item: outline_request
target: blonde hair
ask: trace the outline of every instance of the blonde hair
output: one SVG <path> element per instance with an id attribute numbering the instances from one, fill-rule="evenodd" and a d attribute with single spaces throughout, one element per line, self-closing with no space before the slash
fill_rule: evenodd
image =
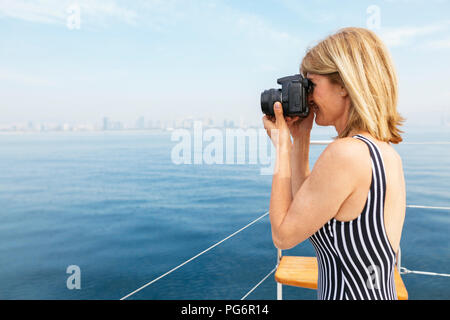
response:
<path id="1" fill-rule="evenodd" d="M 300 72 L 306 77 L 307 73 L 326 75 L 334 83 L 342 85 L 348 92 L 351 102 L 347 127 L 339 134 L 338 138 L 347 137 L 353 129 L 368 131 L 374 138 L 387 142 L 398 143 L 402 141 L 401 132 L 398 127 L 406 120 L 397 111 L 398 87 L 396 74 L 391 57 L 386 47 L 376 34 L 367 29 L 350 27 L 342 29 L 321 41 L 315 46 L 308 50 L 301 64 Z"/>

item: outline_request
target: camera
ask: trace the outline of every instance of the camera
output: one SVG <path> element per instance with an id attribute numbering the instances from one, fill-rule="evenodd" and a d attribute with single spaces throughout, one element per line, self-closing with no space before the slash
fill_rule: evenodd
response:
<path id="1" fill-rule="evenodd" d="M 309 114 L 308 95 L 312 93 L 313 85 L 311 81 L 299 74 L 278 79 L 277 83 L 281 85 L 282 89 L 273 89 L 265 90 L 261 95 L 261 108 L 263 113 L 267 115 L 273 116 L 275 115 L 273 107 L 274 103 L 278 101 L 281 102 L 284 116 L 299 116 L 304 118 L 308 116 Z"/>

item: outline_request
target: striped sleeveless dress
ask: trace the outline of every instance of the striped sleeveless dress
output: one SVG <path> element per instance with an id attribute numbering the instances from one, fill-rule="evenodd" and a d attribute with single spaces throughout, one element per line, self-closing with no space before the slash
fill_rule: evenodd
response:
<path id="1" fill-rule="evenodd" d="M 397 299 L 397 295 L 394 281 L 395 253 L 388 240 L 384 224 L 384 204 L 386 189 L 386 180 L 382 157 L 378 147 L 363 135 L 355 135 L 356 138 L 366 143 L 369 149 L 372 163 L 372 179 L 364 209 L 356 219 L 348 222 L 342 222 L 333 218 L 329 221 L 319 230 L 309 238 L 316 252 L 318 264 L 318 300 L 355 300 L 365 299 L 388 300 Z"/>

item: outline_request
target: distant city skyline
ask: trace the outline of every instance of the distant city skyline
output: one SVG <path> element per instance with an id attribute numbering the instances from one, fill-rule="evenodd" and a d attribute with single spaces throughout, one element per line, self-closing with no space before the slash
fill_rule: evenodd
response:
<path id="1" fill-rule="evenodd" d="M 32 121 L 5 123 L 0 123 L 0 132 L 38 132 L 59 131 L 68 132 L 91 131 L 110 131 L 133 130 L 165 130 L 170 131 L 176 129 L 193 129 L 195 122 L 200 122 L 204 128 L 239 128 L 243 129 L 252 128 L 262 128 L 262 124 L 252 121 L 248 121 L 242 116 L 237 119 L 228 118 L 222 119 L 210 117 L 205 118 L 189 116 L 184 118 L 179 117 L 174 120 L 147 119 L 143 116 L 139 116 L 134 122 L 126 122 L 119 119 L 113 119 L 105 116 L 101 120 L 92 122 L 38 122 Z M 406 122 L 405 127 L 412 126 L 428 125 L 444 127 L 450 127 L 450 114 L 443 114 L 439 117 L 435 118 L 435 122 L 431 123 L 423 122 Z"/>
<path id="2" fill-rule="evenodd" d="M 57 131 L 107 131 L 130 130 L 141 130 L 156 129 L 167 130 L 183 128 L 184 129 L 192 129 L 195 122 L 200 122 L 206 128 L 210 127 L 213 128 L 258 128 L 263 126 L 255 122 L 247 122 L 245 118 L 241 116 L 237 119 L 228 118 L 222 119 L 211 117 L 206 118 L 189 116 L 184 118 L 179 117 L 174 120 L 147 119 L 142 115 L 133 122 L 126 122 L 119 119 L 114 119 L 107 117 L 103 117 L 101 121 L 91 122 L 69 123 L 71 122 L 37 122 L 31 121 L 7 123 L 0 123 L 0 132 L 23 131 L 34 132 Z"/>
<path id="3" fill-rule="evenodd" d="M 101 123 L 104 117 L 132 125 L 141 115 L 147 120 L 172 121 L 190 116 L 200 118 L 239 119 L 242 115 L 248 123 L 261 124 L 260 93 L 265 89 L 277 87 L 276 79 L 283 76 L 298 73 L 299 64 L 308 47 L 341 27 L 356 26 L 371 28 L 383 39 L 391 51 L 399 78 L 399 112 L 412 124 L 439 125 L 450 113 L 450 91 L 447 87 L 447 75 L 450 71 L 448 57 L 450 53 L 450 0 L 389 0 L 341 2 L 326 0 L 299 1 L 285 0 L 239 1 L 235 0 L 193 1 L 56 0 L 36 1 L 0 1 L 0 86 L 1 90 L 0 125 L 5 126 L 14 123 L 57 123 L 64 124 Z"/>

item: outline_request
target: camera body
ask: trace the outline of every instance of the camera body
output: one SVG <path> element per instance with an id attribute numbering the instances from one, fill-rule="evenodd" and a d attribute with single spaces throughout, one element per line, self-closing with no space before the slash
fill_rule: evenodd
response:
<path id="1" fill-rule="evenodd" d="M 261 108 L 263 113 L 267 115 L 274 116 L 273 104 L 278 101 L 281 102 L 284 116 L 299 116 L 304 118 L 308 116 L 309 114 L 308 96 L 312 91 L 313 85 L 309 79 L 305 78 L 302 75 L 298 74 L 297 75 L 289 76 L 278 79 L 277 83 L 281 85 L 282 89 L 273 89 L 265 90 L 261 95 Z"/>

